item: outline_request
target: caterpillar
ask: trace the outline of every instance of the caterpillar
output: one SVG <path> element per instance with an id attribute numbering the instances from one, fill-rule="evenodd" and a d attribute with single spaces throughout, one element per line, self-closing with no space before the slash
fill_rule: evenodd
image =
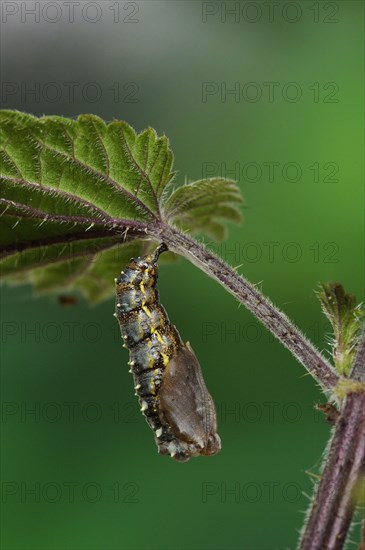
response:
<path id="1" fill-rule="evenodd" d="M 219 452 L 221 448 L 220 438 L 217 432 L 216 412 L 213 400 L 206 387 L 199 363 L 189 343 L 183 342 L 175 326 L 171 324 L 164 308 L 159 301 L 159 293 L 157 289 L 158 269 L 157 262 L 160 254 L 168 250 L 167 246 L 163 243 L 153 253 L 143 257 L 133 258 L 115 280 L 116 294 L 116 310 L 115 315 L 119 323 L 124 345 L 129 351 L 129 366 L 134 378 L 135 390 L 138 397 L 142 412 L 155 435 L 158 452 L 163 455 L 169 455 L 179 462 L 186 462 L 192 457 L 202 455 L 213 455 Z"/>

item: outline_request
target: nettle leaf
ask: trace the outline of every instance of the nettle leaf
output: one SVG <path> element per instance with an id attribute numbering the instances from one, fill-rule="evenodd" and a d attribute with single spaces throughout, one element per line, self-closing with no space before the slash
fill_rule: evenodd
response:
<path id="1" fill-rule="evenodd" d="M 153 129 L 149 128 L 138 134 L 126 123 L 117 120 L 107 124 L 95 115 L 82 115 L 75 120 L 54 116 L 38 118 L 21 112 L 0 110 L 0 199 L 1 247 L 0 266 L 2 278 L 13 283 L 30 282 L 40 291 L 79 288 L 92 300 L 100 300 L 113 292 L 113 279 L 130 258 L 150 249 L 153 245 L 150 241 L 157 232 L 150 231 L 151 227 L 162 229 L 170 224 L 191 232 L 209 233 L 220 239 L 224 236 L 224 220 L 239 222 L 241 218 L 237 205 L 243 201 L 238 188 L 234 182 L 220 178 L 198 181 L 173 190 L 173 155 L 166 136 L 158 137 Z"/>
<path id="2" fill-rule="evenodd" d="M 356 296 L 346 293 L 342 285 L 338 283 L 321 284 L 321 289 L 317 294 L 322 306 L 323 311 L 331 323 L 334 333 L 334 339 L 331 341 L 333 358 L 337 371 L 342 375 L 347 376 L 350 371 L 365 318 L 365 312 L 362 307 L 362 304 L 356 304 Z"/>
<path id="3" fill-rule="evenodd" d="M 238 223 L 242 220 L 241 213 L 237 206 L 242 202 L 242 197 L 236 183 L 232 180 L 221 178 L 209 178 L 211 179 L 200 180 L 183 186 L 178 189 L 170 196 L 165 205 L 164 210 L 167 219 L 185 230 L 191 230 L 205 232 L 210 234 L 218 240 L 222 240 L 226 236 L 225 227 L 222 222 L 228 220 Z"/>

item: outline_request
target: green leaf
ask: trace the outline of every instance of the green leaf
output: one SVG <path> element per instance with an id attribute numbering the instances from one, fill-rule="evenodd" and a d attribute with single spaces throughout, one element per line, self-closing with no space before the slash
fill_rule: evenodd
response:
<path id="1" fill-rule="evenodd" d="M 223 240 L 226 234 L 223 221 L 232 221 L 237 223 L 241 223 L 242 217 L 238 205 L 243 202 L 242 197 L 236 183 L 232 180 L 221 178 L 211 178 L 184 185 L 178 189 L 170 196 L 165 205 L 164 210 L 167 219 L 185 230 L 200 232 L 206 232 L 218 240 Z"/>
<path id="2" fill-rule="evenodd" d="M 342 285 L 338 283 L 330 283 L 326 284 L 321 284 L 321 290 L 316 293 L 321 303 L 323 311 L 331 323 L 334 333 L 334 338 L 332 341 L 332 352 L 335 365 L 338 372 L 342 375 L 347 376 L 350 371 L 358 342 L 364 322 L 365 314 L 361 304 L 356 305 L 356 299 L 354 295 L 346 293 Z"/>
<path id="3" fill-rule="evenodd" d="M 63 288 L 81 288 L 90 299 L 98 300 L 113 292 L 113 279 L 130 257 L 153 246 L 149 237 L 152 227 L 161 229 L 169 223 L 190 231 L 208 232 L 221 239 L 224 233 L 222 220 L 241 221 L 237 204 L 242 201 L 237 185 L 232 181 L 221 179 L 205 180 L 182 186 L 173 192 L 173 155 L 166 136 L 158 137 L 153 129 L 149 128 L 138 134 L 125 122 L 115 120 L 108 124 L 95 115 L 81 115 L 75 120 L 54 116 L 38 118 L 24 113 L 0 110 L 0 201 L 1 245 L 0 266 L 2 277 L 13 282 L 31 282 L 40 292 Z"/>

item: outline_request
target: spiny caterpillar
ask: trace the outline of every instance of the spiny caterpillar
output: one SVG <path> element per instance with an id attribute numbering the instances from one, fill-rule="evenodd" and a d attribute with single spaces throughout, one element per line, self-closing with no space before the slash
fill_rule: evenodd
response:
<path id="1" fill-rule="evenodd" d="M 217 454 L 222 446 L 217 431 L 216 413 L 213 401 L 205 385 L 199 363 L 189 343 L 183 343 L 175 326 L 171 324 L 164 308 L 159 302 L 159 294 L 156 287 L 158 275 L 158 258 L 161 253 L 168 250 L 163 242 L 153 253 L 144 257 L 132 258 L 120 276 L 115 280 L 116 288 L 116 317 L 120 325 L 124 346 L 129 349 L 129 365 L 134 377 L 135 389 L 143 412 L 149 425 L 155 433 L 155 439 L 159 453 L 173 457 L 177 461 L 184 462 L 195 456 Z"/>

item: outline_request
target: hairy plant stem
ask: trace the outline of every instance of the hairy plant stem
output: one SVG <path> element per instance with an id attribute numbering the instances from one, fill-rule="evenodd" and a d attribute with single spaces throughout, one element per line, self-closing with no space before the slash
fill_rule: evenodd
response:
<path id="1" fill-rule="evenodd" d="M 171 227 L 162 224 L 154 227 L 150 226 L 149 229 L 156 238 L 165 242 L 170 250 L 178 253 L 186 257 L 208 275 L 216 280 L 251 311 L 264 325 L 267 329 L 283 343 L 321 385 L 325 391 L 333 390 L 340 378 L 330 364 L 313 345 L 287 317 L 284 313 L 279 310 L 269 299 L 263 296 L 259 289 L 246 280 L 220 258 L 190 237 Z"/>
<path id="2" fill-rule="evenodd" d="M 365 451 L 365 392 L 363 393 L 351 393 L 345 399 L 341 412 L 341 416 L 336 425 L 330 444 L 321 479 L 312 504 L 300 546 L 300 550 L 338 550 L 342 548 L 348 531 L 356 503 L 356 493 L 360 491 L 360 486 L 364 473 Z"/>
<path id="3" fill-rule="evenodd" d="M 321 478 L 310 510 L 300 546 L 300 550 L 338 550 L 343 547 L 356 504 L 356 494 L 360 493 L 365 471 L 365 389 L 356 393 L 349 393 L 344 400 L 340 417 L 337 423 L 330 443 Z M 353 368 L 350 376 L 352 380 L 365 381 L 365 332 L 364 332 L 358 346 Z"/>

